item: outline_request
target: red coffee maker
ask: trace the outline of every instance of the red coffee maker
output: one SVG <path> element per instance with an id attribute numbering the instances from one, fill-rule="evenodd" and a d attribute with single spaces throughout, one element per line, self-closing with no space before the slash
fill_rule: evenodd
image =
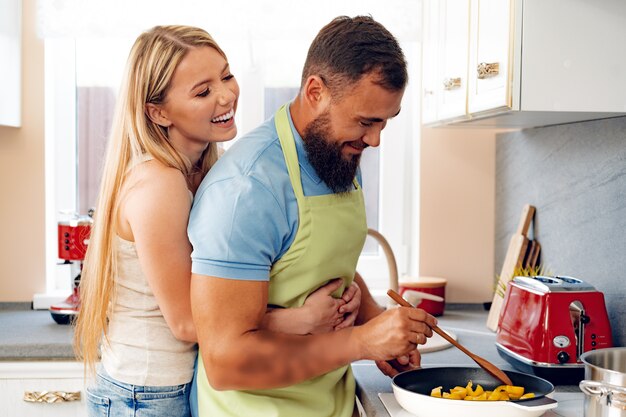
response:
<path id="1" fill-rule="evenodd" d="M 86 252 L 93 220 L 92 218 L 93 210 L 90 210 L 89 214 L 81 216 L 75 213 L 70 214 L 70 219 L 59 221 L 58 226 L 58 258 L 64 260 L 64 264 L 69 264 L 72 278 L 73 276 L 72 294 L 63 301 L 57 304 L 50 306 L 49 310 L 53 319 L 59 324 L 67 324 L 71 323 L 78 313 L 80 306 L 79 286 L 83 262 Z"/>

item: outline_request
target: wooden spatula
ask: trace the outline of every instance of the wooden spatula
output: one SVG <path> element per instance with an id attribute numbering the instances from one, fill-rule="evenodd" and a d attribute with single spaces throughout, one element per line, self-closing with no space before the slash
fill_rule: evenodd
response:
<path id="1" fill-rule="evenodd" d="M 437 326 L 432 326 L 432 330 L 463 352 L 489 373 L 507 385 L 513 385 L 513 384 L 509 377 L 501 370 L 493 364 L 485 359 L 471 352 L 448 335 Z M 390 289 L 387 293 L 392 299 L 402 306 L 409 307 L 414 307 L 409 303 L 398 293 Z"/>

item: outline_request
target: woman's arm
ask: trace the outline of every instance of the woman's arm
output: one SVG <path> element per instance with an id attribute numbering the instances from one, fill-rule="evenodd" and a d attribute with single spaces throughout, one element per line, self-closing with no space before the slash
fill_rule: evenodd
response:
<path id="1" fill-rule="evenodd" d="M 121 237 L 135 242 L 139 262 L 166 322 L 175 337 L 180 340 L 196 342 L 197 338 L 191 311 L 190 290 L 191 268 L 191 247 L 187 235 L 187 225 L 191 204 L 191 200 L 184 176 L 178 170 L 166 167 L 155 161 L 147 161 L 134 168 L 127 182 L 119 214 L 120 233 Z"/>
<path id="2" fill-rule="evenodd" d="M 355 324 L 360 308 L 362 292 L 356 281 L 353 281 L 350 286 L 346 288 L 341 298 L 347 303 L 339 308 L 339 313 L 343 315 L 343 321 L 336 326 L 335 325 L 335 330 L 339 330 L 343 328 L 349 327 Z"/>
<path id="3" fill-rule="evenodd" d="M 339 308 L 347 303 L 341 298 L 337 299 L 333 298 L 331 294 L 337 290 L 342 284 L 342 279 L 334 279 L 309 295 L 305 301 L 304 306 L 286 309 L 282 308 L 270 308 L 266 313 L 261 324 L 261 328 L 275 332 L 300 335 L 322 333 L 333 331 L 335 327 L 343 321 L 344 315 L 339 312 Z"/>

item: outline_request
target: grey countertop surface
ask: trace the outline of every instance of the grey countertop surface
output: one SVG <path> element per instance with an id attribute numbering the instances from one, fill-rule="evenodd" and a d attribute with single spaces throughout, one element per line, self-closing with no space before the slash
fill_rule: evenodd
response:
<path id="1" fill-rule="evenodd" d="M 56 324 L 48 311 L 40 310 L 35 311 L 23 307 L 18 303 L 11 303 L 10 305 L 4 304 L 0 309 L 0 360 L 44 360 L 73 359 L 74 355 L 71 344 L 73 332 L 71 326 Z"/>
<path id="2" fill-rule="evenodd" d="M 74 357 L 71 345 L 72 333 L 71 326 L 58 324 L 53 321 L 48 311 L 35 311 L 15 305 L 9 307 L 0 305 L 0 360 L 6 361 L 23 360 L 72 360 Z M 438 318 L 440 327 L 457 335 L 458 341 L 474 352 L 503 369 L 513 369 L 498 354 L 495 347 L 495 335 L 485 327 L 487 312 L 479 305 L 448 305 L 445 314 Z M 387 417 L 388 414 L 377 394 L 392 392 L 391 379 L 383 375 L 372 361 L 360 361 L 353 364 L 353 371 L 357 381 L 357 391 L 368 417 Z M 476 366 L 472 360 L 456 348 L 451 347 L 440 351 L 422 354 L 422 366 Z M 557 386 L 558 392 L 578 391 L 578 386 Z"/>

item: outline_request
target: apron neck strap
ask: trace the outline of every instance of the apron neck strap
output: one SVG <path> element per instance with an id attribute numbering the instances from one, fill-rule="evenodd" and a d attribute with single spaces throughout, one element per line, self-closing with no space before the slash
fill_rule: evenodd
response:
<path id="1" fill-rule="evenodd" d="M 299 199 L 304 196 L 301 180 L 301 176 L 295 141 L 288 118 L 287 109 L 288 104 L 284 104 L 275 114 L 275 125 L 283 152 L 289 175 L 292 186 L 297 199 Z"/>

